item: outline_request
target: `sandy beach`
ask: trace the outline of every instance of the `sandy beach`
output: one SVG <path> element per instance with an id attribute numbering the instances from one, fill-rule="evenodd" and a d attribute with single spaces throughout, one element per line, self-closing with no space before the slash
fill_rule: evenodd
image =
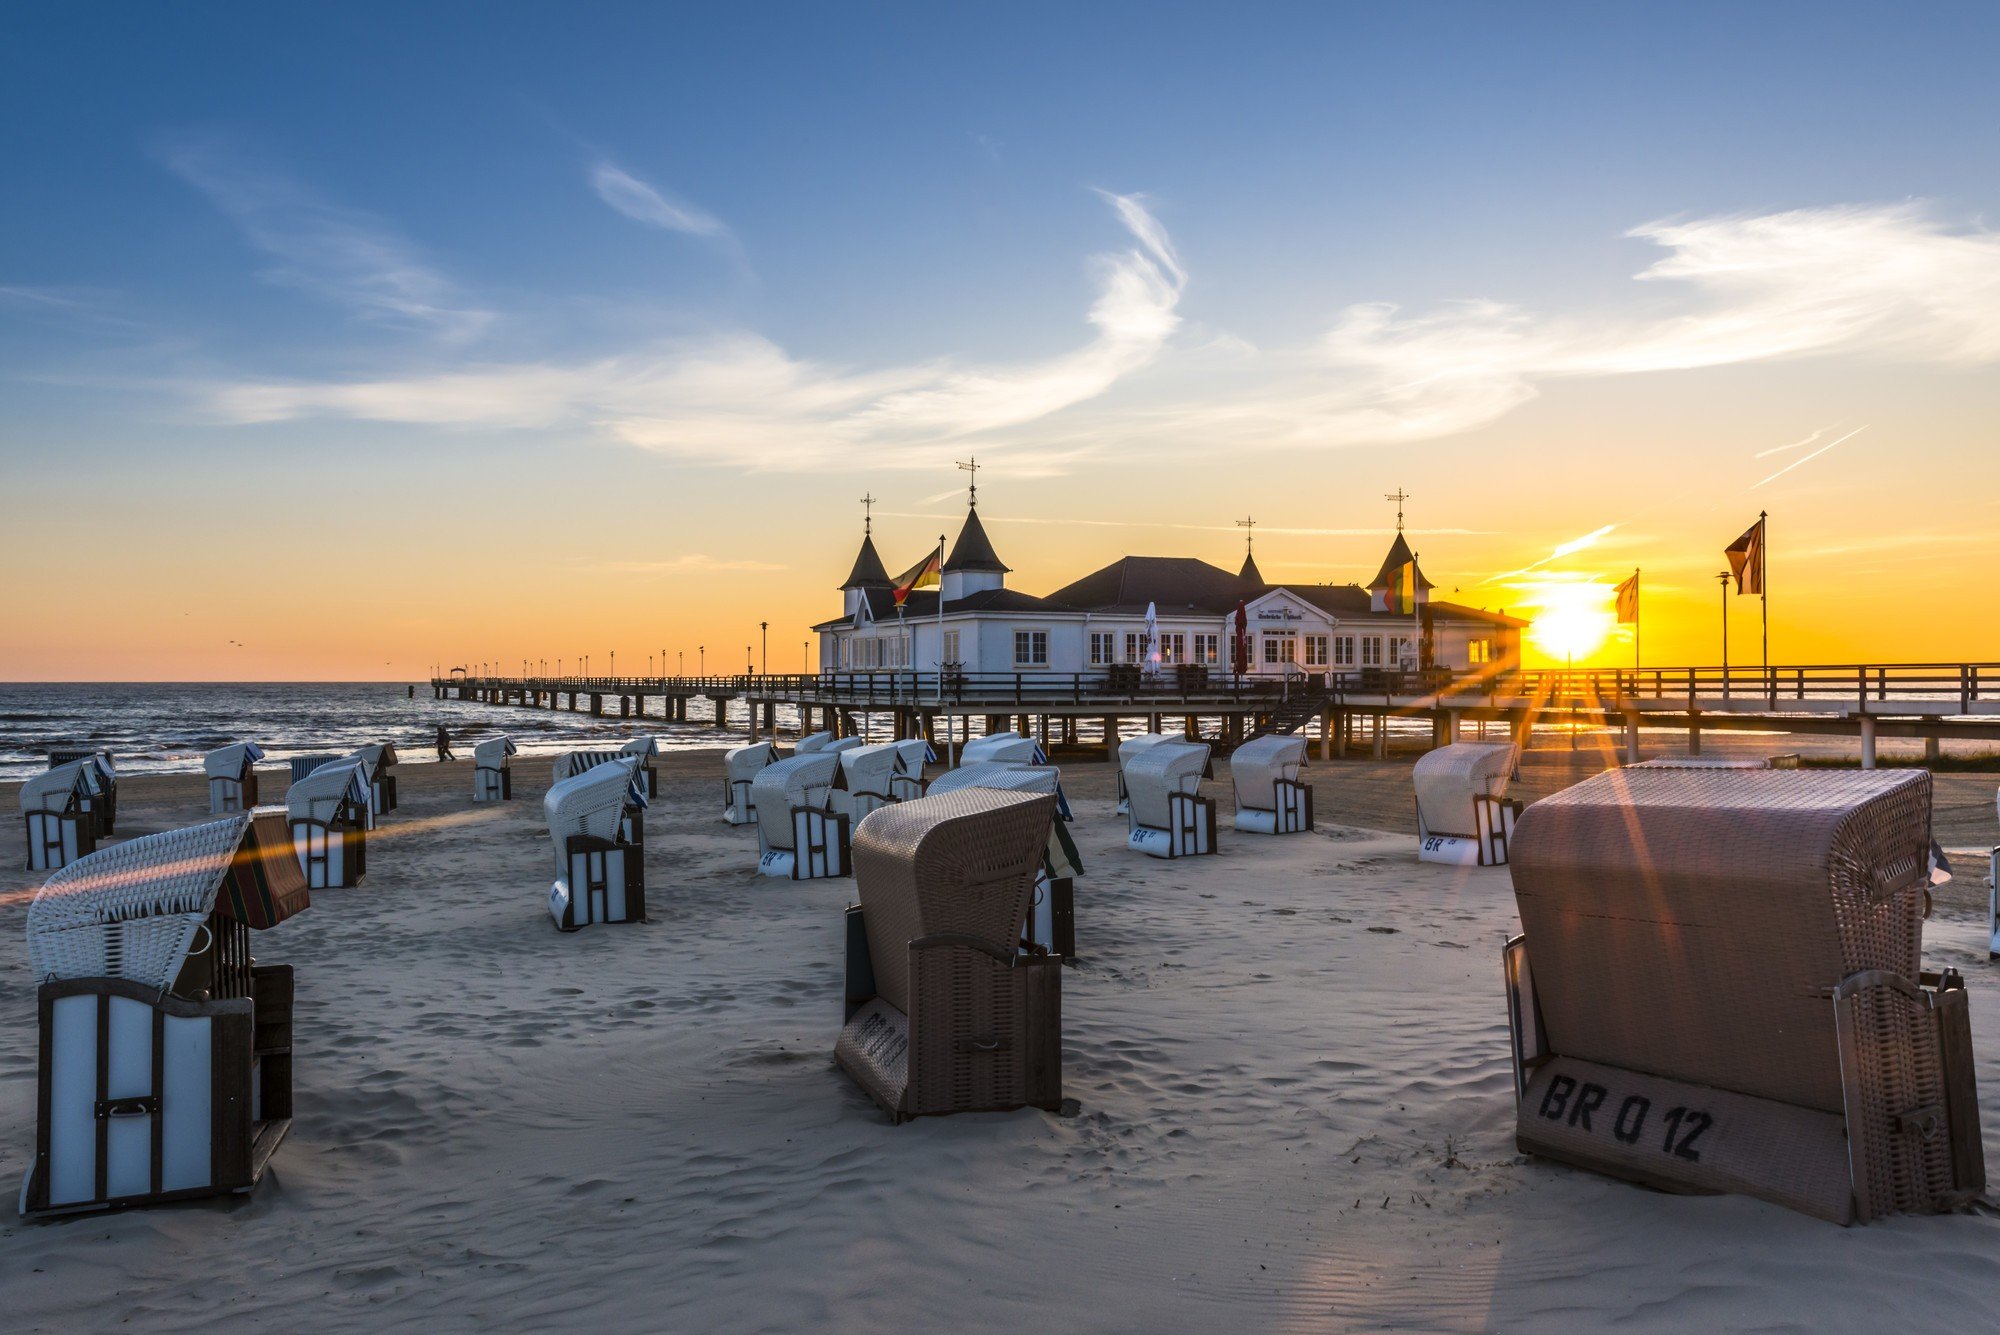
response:
<path id="1" fill-rule="evenodd" d="M 1066 1115 L 1027 1111 L 890 1123 L 831 1063 L 842 1003 L 842 920 L 853 882 L 775 883 L 755 875 L 755 835 L 717 820 L 715 754 L 663 756 L 661 793 L 647 817 L 648 923 L 558 935 L 543 909 L 551 868 L 541 812 L 547 762 L 517 760 L 514 803 L 473 807 L 468 763 L 401 766 L 402 806 L 370 840 L 367 878 L 258 940 L 260 956 L 297 966 L 297 1120 L 262 1187 L 252 1196 L 35 1223 L 0 1217 L 0 1266 L 11 1329 L 140 1328 L 725 1330 L 1261 1330 L 1840 1329 L 1979 1324 L 2000 1296 L 2000 1221 L 1974 1216 L 1903 1218 L 1847 1231 L 1749 1199 L 1663 1195 L 1517 1154 L 1498 959 L 1517 918 L 1507 872 L 1421 865 L 1414 856 L 1407 761 L 1314 764 L 1321 830 L 1283 840 L 1224 832 L 1220 856 L 1169 863 L 1126 853 L 1105 765 L 1064 763 L 1087 873 L 1076 890 L 1080 965 L 1064 977 Z M 1993 775 L 1939 775 L 1938 833 L 1964 856 L 1926 931 L 1926 963 L 1964 969 L 1972 994 L 1989 1163 L 2000 1163 L 2000 996 L 1983 948 L 1984 850 L 1993 840 Z M 0 863 L 0 1180 L 17 1181 L 32 1151 L 36 1028 L 22 926 L 34 886 L 11 814 Z M 203 820 L 200 776 L 161 776 L 120 785 L 120 836 Z M 1540 750 L 1524 765 L 1518 796 L 1553 792 L 1601 763 Z"/>

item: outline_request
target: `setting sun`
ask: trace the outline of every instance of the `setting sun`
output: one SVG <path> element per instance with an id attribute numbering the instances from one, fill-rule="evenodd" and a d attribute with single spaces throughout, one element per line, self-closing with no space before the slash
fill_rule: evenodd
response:
<path id="1" fill-rule="evenodd" d="M 1547 585 L 1538 592 L 1539 607 L 1527 632 L 1534 649 L 1554 661 L 1577 661 L 1586 660 L 1601 648 L 1617 626 L 1613 606 L 1614 591 L 1608 586 L 1594 583 L 1559 583 Z"/>

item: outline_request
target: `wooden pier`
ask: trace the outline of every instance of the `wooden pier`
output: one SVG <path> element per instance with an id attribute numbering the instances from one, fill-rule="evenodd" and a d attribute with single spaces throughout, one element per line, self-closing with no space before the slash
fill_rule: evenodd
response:
<path id="1" fill-rule="evenodd" d="M 886 718 L 888 736 L 927 736 L 942 749 L 981 733 L 1011 729 L 1039 737 L 1047 747 L 1099 746 L 1112 755 L 1123 724 L 1137 721 L 1152 731 L 1174 726 L 1227 747 L 1261 731 L 1317 731 L 1320 755 L 1384 754 L 1391 720 L 1429 721 L 1433 745 L 1457 739 L 1467 725 L 1502 725 L 1523 741 L 1539 723 L 1623 729 L 1628 756 L 1637 757 L 1641 729 L 1680 729 L 1697 755 L 1705 730 L 1847 735 L 1858 739 L 1863 767 L 1874 767 L 1878 737 L 1922 738 L 1932 758 L 1942 738 L 2000 741 L 2000 663 L 1966 663 L 1443 673 L 1356 672 L 1241 675 L 1169 667 L 1159 679 L 1135 682 L 1132 672 L 973 674 L 895 671 L 683 677 L 443 677 L 431 681 L 434 697 L 675 723 L 703 722 L 756 737 L 776 734 L 779 705 L 796 708 L 802 731 L 854 732 L 875 715 Z M 706 701 L 706 719 L 689 715 L 694 700 Z"/>

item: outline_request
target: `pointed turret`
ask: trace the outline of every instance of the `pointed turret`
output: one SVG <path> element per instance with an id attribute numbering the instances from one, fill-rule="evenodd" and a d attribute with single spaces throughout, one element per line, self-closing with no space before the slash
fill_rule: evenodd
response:
<path id="1" fill-rule="evenodd" d="M 1011 570 L 998 557 L 978 516 L 976 509 L 972 507 L 943 567 L 944 572 L 960 571 L 1005 574 Z"/>
<path id="2" fill-rule="evenodd" d="M 866 534 L 851 571 L 841 588 L 848 590 L 892 587 L 884 565 L 872 541 L 872 534 Z"/>
<path id="3" fill-rule="evenodd" d="M 1396 575 L 1405 565 L 1415 565 L 1416 559 L 1399 529 L 1379 571 L 1369 586 L 1372 608 L 1377 611 L 1387 610 L 1387 594 Z M 1424 576 L 1419 565 L 1415 572 L 1416 599 L 1418 603 L 1428 602 L 1429 590 L 1434 586 Z"/>
<path id="4" fill-rule="evenodd" d="M 1246 557 L 1238 577 L 1247 589 L 1252 588 L 1260 590 L 1265 587 L 1266 582 L 1255 562 L 1253 553 L 1246 551 Z"/>

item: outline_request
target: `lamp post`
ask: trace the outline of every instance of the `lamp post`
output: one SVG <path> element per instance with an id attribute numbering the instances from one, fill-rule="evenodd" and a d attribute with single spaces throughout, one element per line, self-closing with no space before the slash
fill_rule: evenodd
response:
<path id="1" fill-rule="evenodd" d="M 761 675 L 768 675 L 768 621 L 760 621 L 761 641 L 763 646 Z"/>
<path id="2" fill-rule="evenodd" d="M 677 676 L 684 676 L 684 651 L 677 651 Z"/>
<path id="3" fill-rule="evenodd" d="M 705 644 L 698 646 L 698 675 L 705 676 Z"/>
<path id="4" fill-rule="evenodd" d="M 1732 577 L 1729 571 L 1718 572 L 1717 577 L 1721 592 L 1722 636 L 1722 688 L 1724 700 L 1728 700 L 1730 692 L 1729 668 L 1728 629 L 1727 613 L 1729 585 Z"/>
<path id="5" fill-rule="evenodd" d="M 615 663 L 615 650 L 610 651 L 610 674 L 614 679 L 616 678 Z"/>

